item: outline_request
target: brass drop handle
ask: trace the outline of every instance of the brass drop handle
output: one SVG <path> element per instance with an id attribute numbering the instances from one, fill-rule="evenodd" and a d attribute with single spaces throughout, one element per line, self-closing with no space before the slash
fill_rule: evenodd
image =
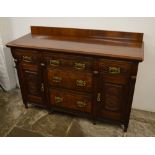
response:
<path id="1" fill-rule="evenodd" d="M 79 63 L 75 62 L 74 64 L 74 68 L 78 70 L 84 70 L 85 68 L 85 64 L 83 63 Z"/>
<path id="2" fill-rule="evenodd" d="M 62 79 L 62 77 L 57 76 L 53 76 L 52 81 L 52 82 L 56 83 L 60 83 Z"/>
<path id="3" fill-rule="evenodd" d="M 112 74 L 120 74 L 120 67 L 109 67 L 109 73 Z"/>
<path id="4" fill-rule="evenodd" d="M 86 81 L 82 80 L 76 80 L 76 85 L 82 87 L 86 86 Z"/>
<path id="5" fill-rule="evenodd" d="M 41 91 L 44 92 L 44 83 L 41 83 Z"/>
<path id="6" fill-rule="evenodd" d="M 61 103 L 62 103 L 63 99 L 62 97 L 56 96 L 55 97 L 55 102 L 56 104 Z"/>
<path id="7" fill-rule="evenodd" d="M 79 108 L 83 108 L 86 107 L 87 104 L 85 102 L 81 101 L 77 101 L 76 103 Z"/>
<path id="8" fill-rule="evenodd" d="M 100 102 L 101 100 L 101 93 L 98 93 L 97 96 L 97 102 Z"/>
<path id="9" fill-rule="evenodd" d="M 50 65 L 55 66 L 59 66 L 60 65 L 60 61 L 58 60 L 50 60 Z"/>
<path id="10" fill-rule="evenodd" d="M 32 62 L 32 58 L 29 56 L 23 56 L 23 61 L 26 62 Z"/>

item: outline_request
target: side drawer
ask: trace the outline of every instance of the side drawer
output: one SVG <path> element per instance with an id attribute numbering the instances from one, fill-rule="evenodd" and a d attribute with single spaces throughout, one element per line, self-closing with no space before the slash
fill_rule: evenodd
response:
<path id="1" fill-rule="evenodd" d="M 84 71 L 87 70 L 92 70 L 93 66 L 93 59 L 90 57 L 82 56 L 78 56 L 66 54 L 45 54 L 45 60 L 48 66 L 49 67 L 56 68 L 60 67 L 59 68 L 65 67 L 68 68 L 68 67 L 73 69 L 76 70 Z"/>
<path id="2" fill-rule="evenodd" d="M 93 91 L 92 90 L 92 73 L 90 72 L 86 72 L 74 71 L 67 69 L 58 69 L 52 68 L 54 69 L 48 69 L 48 81 L 51 86 L 55 86 L 59 87 L 64 88 L 75 90 L 89 92 Z"/>
<path id="3" fill-rule="evenodd" d="M 36 64 L 40 62 L 40 57 L 41 59 L 40 53 L 38 51 L 32 50 L 19 49 L 15 49 L 13 52 L 13 54 L 14 58 L 15 58 L 23 62 L 28 63 Z"/>
<path id="4" fill-rule="evenodd" d="M 84 112 L 90 113 L 91 111 L 91 95 L 87 94 L 78 93 L 73 91 L 69 91 L 60 89 L 51 89 L 50 92 L 50 104 L 58 107 L 62 107 L 75 110 L 79 111 Z"/>
<path id="5" fill-rule="evenodd" d="M 99 63 L 99 68 L 101 75 L 102 80 L 101 78 L 101 80 L 117 83 L 126 83 L 128 81 L 131 74 L 131 71 L 132 63 L 127 61 L 112 60 L 102 59 Z"/>
<path id="6" fill-rule="evenodd" d="M 105 74 L 116 76 L 125 76 L 130 74 L 131 68 L 132 63 L 127 61 L 111 60 L 106 59 L 102 59 L 101 61 L 100 59 L 99 66 L 101 71 Z"/>

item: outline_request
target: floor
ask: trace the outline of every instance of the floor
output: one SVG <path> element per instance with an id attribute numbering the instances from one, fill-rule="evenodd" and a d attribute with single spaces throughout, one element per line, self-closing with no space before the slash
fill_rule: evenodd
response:
<path id="1" fill-rule="evenodd" d="M 73 137 L 94 136 L 98 137 L 100 136 L 107 137 L 120 137 L 124 136 L 131 137 L 151 136 L 155 136 L 155 113 L 137 110 L 133 109 L 131 113 L 131 117 L 129 125 L 128 132 L 124 133 L 121 126 L 98 122 L 94 126 L 90 120 L 89 120 L 62 114 L 58 113 L 50 114 L 47 111 L 37 107 L 32 106 L 28 109 L 25 109 L 22 102 L 20 90 L 16 89 L 11 91 L 7 92 L 0 91 L 0 137 L 31 137 L 54 136 L 58 136 L 60 137 L 64 136 Z"/>

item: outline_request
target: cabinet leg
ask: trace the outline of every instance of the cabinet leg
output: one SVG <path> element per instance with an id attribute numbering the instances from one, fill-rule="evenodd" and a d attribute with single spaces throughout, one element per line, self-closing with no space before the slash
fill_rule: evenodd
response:
<path id="1" fill-rule="evenodd" d="M 25 106 L 26 109 L 28 109 L 28 103 L 27 102 L 23 100 L 23 102 Z"/>
<path id="2" fill-rule="evenodd" d="M 48 114 L 54 114 L 54 110 L 51 110 L 51 108 L 48 112 Z"/>
<path id="3" fill-rule="evenodd" d="M 93 125 L 96 125 L 96 120 L 94 118 L 92 121 Z"/>
<path id="4" fill-rule="evenodd" d="M 28 109 L 28 104 L 26 103 L 27 104 L 24 103 L 26 109 Z"/>
<path id="5" fill-rule="evenodd" d="M 128 124 L 124 124 L 124 132 L 127 132 L 128 126 Z"/>
<path id="6" fill-rule="evenodd" d="M 24 104 L 26 109 L 28 109 L 28 103 L 25 99 L 24 97 L 23 99 L 23 104 Z"/>

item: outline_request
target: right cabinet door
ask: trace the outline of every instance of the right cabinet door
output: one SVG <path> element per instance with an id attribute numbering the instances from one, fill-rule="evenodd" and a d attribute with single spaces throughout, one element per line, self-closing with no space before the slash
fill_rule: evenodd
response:
<path id="1" fill-rule="evenodd" d="M 99 92 L 98 94 L 99 100 L 97 104 L 97 113 L 98 117 L 102 117 L 105 118 L 119 121 L 124 119 L 125 118 L 126 108 L 128 103 L 129 89 L 129 85 L 130 79 L 129 81 L 130 73 L 130 63 L 123 61 L 103 60 L 101 60 L 99 68 L 100 68 L 99 87 Z"/>

